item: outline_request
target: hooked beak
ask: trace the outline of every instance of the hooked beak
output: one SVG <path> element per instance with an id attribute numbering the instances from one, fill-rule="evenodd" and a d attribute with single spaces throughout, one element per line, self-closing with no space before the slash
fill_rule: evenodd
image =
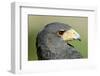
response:
<path id="1" fill-rule="evenodd" d="M 77 40 L 81 41 L 80 35 L 77 33 L 76 34 L 74 37 L 75 40 Z"/>
<path id="2" fill-rule="evenodd" d="M 70 30 L 64 32 L 64 34 L 62 36 L 63 40 L 66 41 L 77 40 L 81 41 L 80 36 L 74 29 L 70 29 Z"/>

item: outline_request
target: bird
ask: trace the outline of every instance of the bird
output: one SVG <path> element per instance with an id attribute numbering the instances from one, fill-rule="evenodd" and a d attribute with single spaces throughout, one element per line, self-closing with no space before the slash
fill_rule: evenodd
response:
<path id="1" fill-rule="evenodd" d="M 48 60 L 63 59 L 78 59 L 83 58 L 83 57 L 79 51 L 71 44 L 70 45 L 69 41 L 77 40 L 81 41 L 81 39 L 79 33 L 74 30 L 70 25 L 64 23 L 58 22 L 53 22 L 51 23 L 50 23 L 44 26 L 44 28 L 39 32 L 38 33 L 36 38 L 36 42 L 37 54 L 38 60 Z"/>

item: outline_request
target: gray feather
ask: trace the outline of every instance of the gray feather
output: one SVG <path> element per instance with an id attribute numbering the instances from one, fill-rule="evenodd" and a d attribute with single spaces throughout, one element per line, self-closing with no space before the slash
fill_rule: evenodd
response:
<path id="1" fill-rule="evenodd" d="M 58 59 L 77 59 L 82 58 L 81 54 L 72 46 L 69 45 L 59 37 L 55 34 L 59 29 L 63 29 L 68 30 L 72 28 L 69 26 L 69 25 L 61 23 L 56 23 L 58 22 L 54 23 L 53 23 L 46 25 L 44 29 L 38 33 L 36 41 L 37 53 L 38 58 L 39 60 L 43 60 Z"/>

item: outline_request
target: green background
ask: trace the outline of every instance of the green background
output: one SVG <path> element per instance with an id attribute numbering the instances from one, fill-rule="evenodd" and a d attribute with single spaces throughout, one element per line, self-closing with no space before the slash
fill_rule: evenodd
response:
<path id="1" fill-rule="evenodd" d="M 81 42 L 79 41 L 71 41 L 70 43 L 72 44 L 77 48 L 84 58 L 88 58 L 88 17 L 83 17 L 69 16 L 50 16 L 36 15 L 29 15 L 28 18 L 28 60 L 37 60 L 36 47 L 35 42 L 36 44 L 36 37 L 38 32 L 44 28 L 44 26 L 48 24 L 49 23 L 55 22 L 59 22 L 63 23 L 68 24 L 80 34 L 82 40 Z"/>

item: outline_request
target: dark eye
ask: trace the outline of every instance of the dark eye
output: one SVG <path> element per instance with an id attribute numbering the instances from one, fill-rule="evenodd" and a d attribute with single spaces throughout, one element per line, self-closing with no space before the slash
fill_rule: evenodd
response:
<path id="1" fill-rule="evenodd" d="M 58 33 L 59 35 L 63 35 L 65 31 L 59 31 Z"/>

